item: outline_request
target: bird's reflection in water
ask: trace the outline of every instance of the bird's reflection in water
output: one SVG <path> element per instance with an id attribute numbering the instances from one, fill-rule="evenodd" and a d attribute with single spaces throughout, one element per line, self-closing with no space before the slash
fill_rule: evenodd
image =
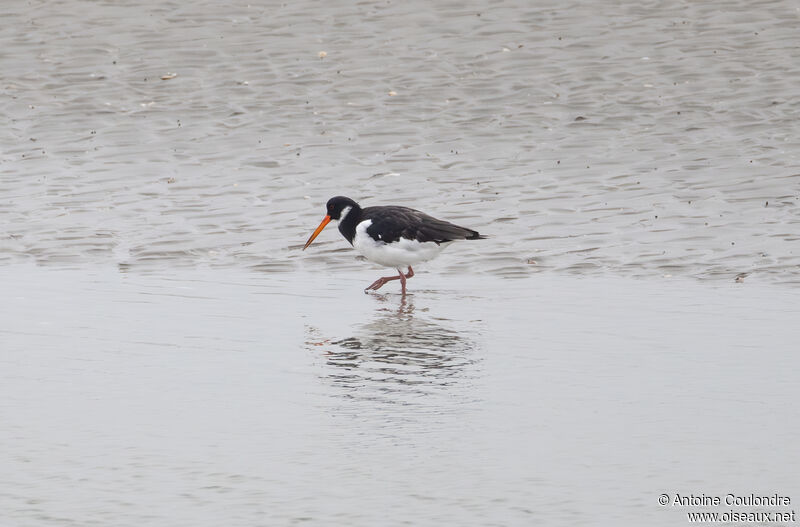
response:
<path id="1" fill-rule="evenodd" d="M 335 395 L 360 399 L 377 400 L 394 404 L 414 404 L 418 397 L 449 389 L 454 384 L 468 382 L 472 366 L 475 362 L 475 345 L 468 335 L 446 326 L 449 321 L 432 318 L 424 312 L 417 312 L 412 300 L 405 296 L 397 306 L 396 300 L 375 296 L 376 302 L 383 303 L 372 320 L 355 327 L 353 336 L 344 338 L 327 340 L 320 343 L 325 351 L 326 370 L 322 376 L 337 388 Z"/>

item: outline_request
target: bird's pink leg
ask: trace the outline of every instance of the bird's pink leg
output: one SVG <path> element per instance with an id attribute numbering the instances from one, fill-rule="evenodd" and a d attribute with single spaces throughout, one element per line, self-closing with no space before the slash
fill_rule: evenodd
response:
<path id="1" fill-rule="evenodd" d="M 406 293 L 406 279 L 414 276 L 413 269 L 409 266 L 409 271 L 407 275 L 405 275 L 398 269 L 398 276 L 382 277 L 378 279 L 365 289 L 365 292 L 369 290 L 377 290 L 388 282 L 399 279 L 401 282 L 402 294 L 405 295 Z"/>
<path id="2" fill-rule="evenodd" d="M 369 290 L 377 290 L 388 282 L 394 280 L 400 279 L 400 276 L 393 276 L 389 277 L 382 277 L 378 279 L 369 286 L 365 288 L 365 292 Z"/>

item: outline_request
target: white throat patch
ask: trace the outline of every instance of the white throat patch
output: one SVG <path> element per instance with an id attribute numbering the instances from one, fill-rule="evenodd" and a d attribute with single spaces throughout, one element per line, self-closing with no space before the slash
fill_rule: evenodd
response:
<path id="1" fill-rule="evenodd" d="M 352 206 L 346 206 L 341 212 L 340 218 L 337 221 L 341 222 L 342 220 L 343 222 L 348 213 L 352 210 Z"/>

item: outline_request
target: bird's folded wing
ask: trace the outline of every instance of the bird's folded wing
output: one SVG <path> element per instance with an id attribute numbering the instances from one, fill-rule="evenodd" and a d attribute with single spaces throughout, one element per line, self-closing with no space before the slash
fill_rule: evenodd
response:
<path id="1" fill-rule="evenodd" d="M 382 242 L 390 243 L 403 238 L 424 242 L 430 242 L 441 243 L 455 240 L 484 238 L 477 232 L 433 217 L 416 210 L 405 207 L 395 206 L 387 206 L 383 207 L 368 207 L 364 209 L 362 219 L 369 219 L 372 223 L 367 229 L 367 234 L 378 240 L 374 234 L 380 233 Z"/>

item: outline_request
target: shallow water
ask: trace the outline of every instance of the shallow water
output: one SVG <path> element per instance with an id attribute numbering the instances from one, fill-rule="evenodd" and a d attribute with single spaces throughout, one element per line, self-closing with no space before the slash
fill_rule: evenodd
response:
<path id="1" fill-rule="evenodd" d="M 800 249 L 797 6 L 790 2 L 492 2 L 361 2 L 356 4 L 171 2 L 36 1 L 5 4 L 0 33 L 0 119 L 0 352 L 0 525 L 430 525 L 675 525 L 686 521 L 683 510 L 657 506 L 659 493 L 780 493 L 800 501 L 796 447 Z M 383 271 L 359 259 L 332 227 L 305 252 L 299 250 L 324 213 L 324 201 L 339 193 L 368 205 L 402 203 L 480 231 L 489 239 L 459 244 L 417 269 L 404 302 L 390 284 L 375 296 L 360 291 Z"/>
<path id="2" fill-rule="evenodd" d="M 520 525 L 543 522 L 556 525 L 674 525 L 685 521 L 684 511 L 659 507 L 655 501 L 661 492 L 757 492 L 798 496 L 798 457 L 791 454 L 797 430 L 798 293 L 775 287 L 705 286 L 690 281 L 646 282 L 565 277 L 475 280 L 467 292 L 463 280 L 420 274 L 414 295 L 363 295 L 363 276 L 346 273 L 335 281 L 316 275 L 264 275 L 230 270 L 189 271 L 152 276 L 119 273 L 111 269 L 64 271 L 14 266 L 0 270 L 5 296 L 1 316 L 2 361 L 0 450 L 4 452 L 0 507 L 10 525 L 264 525 L 301 523 L 347 525 L 403 524 Z"/>

